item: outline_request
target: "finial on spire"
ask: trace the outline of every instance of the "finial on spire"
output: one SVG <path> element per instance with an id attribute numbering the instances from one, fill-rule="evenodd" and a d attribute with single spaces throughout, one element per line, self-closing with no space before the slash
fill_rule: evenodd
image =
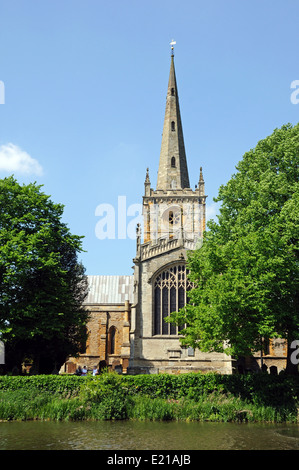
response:
<path id="1" fill-rule="evenodd" d="M 172 39 L 170 43 L 172 52 L 172 55 L 174 55 L 174 51 L 173 53 L 174 49 L 174 45 L 176 44 L 176 41 Z"/>

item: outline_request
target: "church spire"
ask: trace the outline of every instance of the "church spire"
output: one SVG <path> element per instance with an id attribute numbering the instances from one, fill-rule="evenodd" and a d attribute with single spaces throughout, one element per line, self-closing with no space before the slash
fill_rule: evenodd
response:
<path id="1" fill-rule="evenodd" d="M 172 189 L 182 189 L 190 187 L 183 135 L 176 78 L 174 63 L 174 58 L 173 47 L 174 41 L 171 42 L 172 48 L 170 70 L 166 102 L 165 114 L 159 166 L 157 184 L 157 190 L 161 189 L 165 190 Z"/>

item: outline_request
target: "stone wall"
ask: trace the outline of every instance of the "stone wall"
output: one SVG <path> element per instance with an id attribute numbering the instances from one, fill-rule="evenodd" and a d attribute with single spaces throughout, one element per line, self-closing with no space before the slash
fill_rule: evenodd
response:
<path id="1" fill-rule="evenodd" d="M 174 245 L 176 249 L 163 250 L 163 252 L 152 257 L 144 258 L 139 261 L 135 260 L 136 264 L 135 277 L 135 304 L 132 309 L 131 338 L 131 354 L 128 372 L 133 374 L 144 373 L 156 373 L 160 372 L 179 373 L 194 371 L 213 371 L 221 373 L 232 373 L 232 362 L 230 357 L 225 354 L 217 353 L 203 353 L 197 350 L 191 351 L 190 349 L 181 347 L 179 336 L 173 335 L 153 335 L 153 282 L 157 273 L 162 269 L 175 264 L 185 264 L 187 251 L 182 242 L 180 246 Z M 169 240 L 170 248 L 173 243 Z M 164 239 L 160 243 L 165 243 Z"/>
<path id="2" fill-rule="evenodd" d="M 124 364 L 127 368 L 126 360 L 129 354 L 126 349 L 128 341 L 124 344 L 124 340 L 128 337 L 128 331 L 130 307 L 128 301 L 123 305 L 87 305 L 86 308 L 90 313 L 90 318 L 87 326 L 88 332 L 88 339 L 86 347 L 86 351 L 76 358 L 69 358 L 63 368 L 64 372 L 74 373 L 78 366 L 85 366 L 91 371 L 95 365 L 98 368 L 108 367 L 110 369 L 122 369 Z"/>

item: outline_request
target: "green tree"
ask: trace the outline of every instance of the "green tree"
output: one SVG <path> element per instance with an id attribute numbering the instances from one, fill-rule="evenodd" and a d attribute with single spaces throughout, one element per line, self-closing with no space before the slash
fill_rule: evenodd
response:
<path id="1" fill-rule="evenodd" d="M 12 177 L 0 180 L 0 327 L 1 337 L 5 344 L 6 359 L 7 367 L 19 366 L 26 357 L 33 360 L 36 368 L 41 372 L 47 373 L 62 364 L 68 355 L 76 355 L 86 343 L 86 324 L 89 316 L 82 306 L 87 290 L 87 284 L 84 267 L 78 261 L 77 256 L 82 250 L 82 237 L 71 234 L 65 223 L 61 220 L 63 213 L 63 205 L 54 203 L 41 191 L 41 187 L 33 183 L 26 185 L 21 185 Z"/>
<path id="2" fill-rule="evenodd" d="M 186 307 L 172 314 L 171 322 L 188 325 L 181 330 L 182 342 L 199 348 L 204 351 L 223 351 L 236 357 L 248 355 L 261 349 L 261 340 L 278 337 L 288 340 L 289 349 L 287 370 L 294 369 L 290 359 L 292 340 L 299 340 L 298 276 L 299 194 L 299 123 L 295 126 L 286 125 L 258 143 L 256 148 L 247 152 L 237 166 L 237 171 L 226 185 L 221 186 L 215 202 L 222 202 L 218 221 L 209 221 L 202 248 L 189 254 L 189 266 L 195 287 L 190 294 L 190 300 Z"/>

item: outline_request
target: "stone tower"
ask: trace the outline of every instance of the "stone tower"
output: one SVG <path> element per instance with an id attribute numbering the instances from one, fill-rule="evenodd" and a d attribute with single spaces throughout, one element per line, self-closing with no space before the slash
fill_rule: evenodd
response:
<path id="1" fill-rule="evenodd" d="M 164 318 L 185 305 L 188 300 L 187 292 L 192 287 L 187 275 L 186 259 L 188 250 L 192 250 L 199 246 L 205 229 L 206 209 L 205 187 L 202 170 L 200 167 L 198 184 L 193 191 L 190 186 L 180 110 L 173 51 L 172 51 L 167 92 L 165 115 L 156 190 L 152 189 L 148 168 L 145 176 L 143 203 L 143 242 L 141 236 L 142 228 L 137 226 L 137 237 L 136 256 L 134 260 L 134 300 L 131 309 L 130 356 L 128 373 L 182 372 L 198 370 L 215 370 L 228 373 L 231 371 L 231 361 L 227 356 L 218 353 L 208 354 L 181 347 L 177 327 L 164 321 Z"/>

